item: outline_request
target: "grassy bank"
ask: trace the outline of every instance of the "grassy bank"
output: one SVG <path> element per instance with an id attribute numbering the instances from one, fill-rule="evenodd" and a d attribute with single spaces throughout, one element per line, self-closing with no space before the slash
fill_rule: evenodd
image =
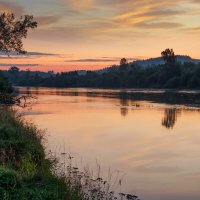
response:
<path id="1" fill-rule="evenodd" d="M 42 133 L 37 128 L 32 125 L 28 124 L 11 109 L 4 107 L 0 107 L 0 200 L 17 200 L 15 199 L 23 200 L 62 200 L 69 199 L 69 191 L 67 190 L 65 180 L 60 177 L 59 178 L 52 172 L 54 163 L 52 161 L 45 158 L 44 148 L 42 145 Z"/>
<path id="2" fill-rule="evenodd" d="M 96 176 L 91 175 L 90 171 L 87 167 L 82 171 L 75 167 L 73 165 L 71 156 L 66 153 L 61 153 L 62 157 L 62 162 L 57 162 L 57 159 L 51 155 L 46 158 L 43 144 L 43 133 L 33 125 L 25 122 L 13 109 L 5 106 L 0 106 L 0 200 L 17 200 L 15 199 L 23 200 L 117 200 L 115 199 L 139 200 L 137 196 L 129 194 L 125 194 L 121 193 L 116 196 L 110 187 L 111 184 L 100 177 L 99 169 Z M 119 180 L 119 184 L 121 185 L 121 180 Z"/>

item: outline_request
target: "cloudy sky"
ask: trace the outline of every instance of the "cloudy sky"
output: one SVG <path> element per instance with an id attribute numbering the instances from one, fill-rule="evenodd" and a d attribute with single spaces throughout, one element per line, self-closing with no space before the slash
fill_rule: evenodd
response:
<path id="1" fill-rule="evenodd" d="M 103 0 L 8 0 L 0 0 L 0 12 L 14 12 L 18 16 L 26 14 L 34 15 L 39 24 L 38 28 L 30 33 L 28 39 L 24 42 L 26 50 L 33 52 L 23 57 L 18 57 L 14 56 L 10 59 L 3 57 L 0 62 L 1 66 L 4 64 L 15 63 L 33 66 L 38 69 L 45 70 L 66 71 L 76 69 L 94 69 L 117 62 L 119 58 L 123 57 L 132 58 L 139 58 L 159 56 L 161 51 L 166 48 L 173 48 L 177 54 L 189 55 L 195 58 L 200 58 L 200 0 Z"/>

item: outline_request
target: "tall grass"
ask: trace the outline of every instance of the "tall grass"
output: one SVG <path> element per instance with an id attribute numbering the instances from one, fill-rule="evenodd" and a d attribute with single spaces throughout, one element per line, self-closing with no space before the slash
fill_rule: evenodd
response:
<path id="1" fill-rule="evenodd" d="M 82 171 L 73 166 L 72 158 L 67 154 L 63 152 L 61 161 L 51 154 L 46 155 L 43 143 L 44 139 L 44 132 L 37 129 L 37 127 L 32 124 L 25 122 L 22 117 L 17 114 L 13 109 L 4 106 L 0 106 L 0 200 L 14 200 L 18 199 L 21 200 L 114 200 L 119 199 L 138 200 L 137 196 L 121 193 L 115 197 L 114 191 L 111 191 L 111 184 L 100 177 L 100 173 L 94 178 L 87 167 Z"/>
<path id="2" fill-rule="evenodd" d="M 120 192 L 121 190 L 123 175 L 121 178 L 118 171 L 111 172 L 109 169 L 107 180 L 103 179 L 101 175 L 101 166 L 96 162 L 96 168 L 97 169 L 93 170 L 88 166 L 83 167 L 83 169 L 78 168 L 75 160 L 69 153 L 63 152 L 60 157 L 60 160 L 57 160 L 55 167 L 55 172 L 58 177 L 62 177 L 64 179 L 68 189 L 70 198 L 92 200 L 140 200 L 136 195 L 121 193 L 123 192 L 118 193 L 114 190 L 118 188 Z"/>
<path id="3" fill-rule="evenodd" d="M 63 179 L 59 178 L 52 173 L 53 163 L 51 160 L 45 158 L 45 155 L 43 145 L 42 146 L 43 135 L 42 131 L 38 130 L 33 124 L 29 124 L 24 121 L 16 112 L 11 109 L 7 107 L 0 107 L 0 176 L 0 199 L 5 200 L 13 200 L 17 199 L 22 200 L 63 200 L 67 199 L 66 185 Z"/>

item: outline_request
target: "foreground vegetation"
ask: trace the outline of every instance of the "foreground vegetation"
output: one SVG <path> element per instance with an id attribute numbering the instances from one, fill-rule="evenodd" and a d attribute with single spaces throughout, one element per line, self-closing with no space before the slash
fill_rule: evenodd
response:
<path id="1" fill-rule="evenodd" d="M 115 196 L 113 191 L 111 191 L 110 184 L 102 179 L 99 174 L 95 177 L 90 174 L 89 170 L 85 168 L 82 172 L 72 165 L 72 157 L 66 153 L 61 153 L 62 157 L 61 162 L 57 162 L 53 155 L 45 156 L 45 151 L 42 143 L 44 134 L 33 125 L 27 123 L 12 109 L 1 105 L 0 110 L 0 199 L 5 200 L 14 200 L 18 199 L 23 200 L 96 200 L 102 200 L 106 199 L 111 200 L 117 199 Z M 124 194 L 120 193 L 118 196 L 119 199 L 138 200 L 138 197 L 134 195 Z"/>
<path id="2" fill-rule="evenodd" d="M 51 160 L 45 159 L 44 149 L 41 143 L 42 137 L 42 133 L 32 125 L 26 123 L 11 109 L 5 107 L 1 107 L 0 110 L 0 179 L 0 199 L 5 200 L 11 200 L 18 199 L 23 200 L 27 199 L 40 200 L 46 200 L 50 199 L 54 200 L 62 200 L 66 199 L 67 195 L 64 180 L 55 176 L 52 172 L 52 164 Z"/>

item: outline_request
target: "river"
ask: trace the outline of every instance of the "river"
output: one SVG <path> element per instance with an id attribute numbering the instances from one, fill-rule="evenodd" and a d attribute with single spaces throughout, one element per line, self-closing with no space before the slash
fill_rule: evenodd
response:
<path id="1" fill-rule="evenodd" d="M 105 178 L 109 170 L 114 172 L 118 171 L 121 177 L 123 177 L 122 188 L 123 192 L 133 193 L 137 195 L 143 200 L 200 200 L 200 109 L 196 103 L 200 102 L 200 94 L 197 90 L 192 92 L 184 91 L 142 90 L 114 90 L 92 89 L 69 89 L 47 88 L 29 88 L 21 87 L 17 89 L 20 95 L 29 95 L 36 97 L 29 106 L 24 108 L 16 107 L 25 117 L 25 119 L 32 122 L 42 129 L 46 129 L 47 148 L 58 153 L 65 151 L 70 153 L 76 159 L 77 165 L 88 165 L 95 170 L 96 161 L 100 164 L 102 176 Z"/>

